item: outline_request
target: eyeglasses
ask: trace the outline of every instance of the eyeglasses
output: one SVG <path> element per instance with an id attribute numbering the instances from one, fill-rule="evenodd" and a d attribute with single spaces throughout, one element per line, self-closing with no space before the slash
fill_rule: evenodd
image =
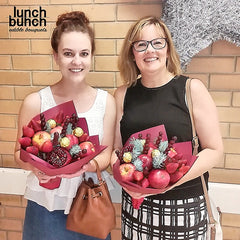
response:
<path id="1" fill-rule="evenodd" d="M 167 38 L 157 38 L 155 39 L 154 39 L 150 41 L 142 40 L 136 41 L 132 43 L 133 48 L 138 52 L 140 52 L 145 51 L 148 47 L 150 42 L 152 46 L 152 47 L 157 50 L 164 48 L 166 46 Z"/>

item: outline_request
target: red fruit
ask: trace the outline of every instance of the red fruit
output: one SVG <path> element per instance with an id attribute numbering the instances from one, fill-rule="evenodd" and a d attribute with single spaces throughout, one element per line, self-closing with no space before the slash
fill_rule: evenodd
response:
<path id="1" fill-rule="evenodd" d="M 31 127 L 34 129 L 34 133 L 35 132 L 41 131 L 41 125 L 40 121 L 37 121 L 32 119 L 29 125 L 29 127 Z"/>
<path id="2" fill-rule="evenodd" d="M 177 151 L 176 153 L 175 149 L 171 148 L 168 152 L 168 157 L 173 158 L 177 155 Z"/>
<path id="3" fill-rule="evenodd" d="M 149 180 L 146 178 L 145 178 L 141 181 L 141 185 L 143 188 L 147 188 L 149 185 Z"/>
<path id="4" fill-rule="evenodd" d="M 28 146 L 26 149 L 26 151 L 34 155 L 38 155 L 39 150 L 38 149 L 36 146 Z"/>
<path id="5" fill-rule="evenodd" d="M 86 141 L 79 144 L 80 149 L 81 147 L 82 153 L 80 157 L 82 158 L 91 154 L 95 152 L 95 148 L 92 142 L 88 141 Z M 82 151 L 85 149 L 87 151 Z"/>
<path id="6" fill-rule="evenodd" d="M 142 198 L 138 199 L 132 198 L 132 204 L 134 209 L 139 209 L 141 205 L 144 200 L 144 198 Z"/>
<path id="7" fill-rule="evenodd" d="M 60 136 L 62 130 L 62 126 L 59 125 L 50 130 L 50 134 L 54 134 L 55 132 L 59 133 Z"/>
<path id="8" fill-rule="evenodd" d="M 170 183 L 176 183 L 181 177 L 182 179 L 183 173 L 179 171 L 176 171 L 176 172 L 170 175 Z"/>
<path id="9" fill-rule="evenodd" d="M 134 165 L 131 163 L 123 163 L 125 164 L 121 164 L 119 167 L 119 170 L 123 181 L 133 181 L 133 174 L 136 168 L 135 165 Z"/>
<path id="10" fill-rule="evenodd" d="M 55 118 L 55 121 L 60 124 L 64 121 L 64 114 L 62 110 L 60 110 Z"/>
<path id="11" fill-rule="evenodd" d="M 71 134 L 67 134 L 66 136 L 70 141 L 70 143 L 68 147 L 65 148 L 68 150 L 74 145 L 78 144 L 78 138 L 75 136 Z"/>
<path id="12" fill-rule="evenodd" d="M 186 174 L 190 168 L 191 167 L 183 164 L 179 169 L 179 171 L 183 173 L 184 174 Z"/>
<path id="13" fill-rule="evenodd" d="M 178 162 L 180 166 L 182 165 L 186 165 L 187 163 L 187 159 L 182 159 L 178 161 Z"/>
<path id="14" fill-rule="evenodd" d="M 21 145 L 21 147 L 25 148 L 31 145 L 31 138 L 29 137 L 22 137 L 18 140 Z"/>
<path id="15" fill-rule="evenodd" d="M 25 127 L 24 125 L 22 129 L 23 131 L 23 136 L 27 137 L 31 137 L 30 138 L 34 135 L 34 131 L 33 128 L 29 127 L 25 125 Z"/>
<path id="16" fill-rule="evenodd" d="M 178 154 L 174 157 L 178 160 L 182 159 L 183 155 L 182 153 L 176 153 Z"/>
<path id="17" fill-rule="evenodd" d="M 133 179 L 137 181 L 141 181 L 143 178 L 144 177 L 143 172 L 139 171 L 135 170 L 137 171 L 134 171 L 133 175 Z"/>
<path id="18" fill-rule="evenodd" d="M 178 169 L 179 165 L 178 163 L 172 162 L 173 163 L 169 163 L 166 165 L 166 169 L 168 173 L 172 174 L 173 173 Z"/>
<path id="19" fill-rule="evenodd" d="M 141 160 L 143 164 L 142 165 L 143 168 L 148 170 L 148 171 L 152 169 L 152 159 L 149 155 L 145 154 L 142 154 L 138 156 L 138 160 L 139 159 Z"/>
<path id="20" fill-rule="evenodd" d="M 170 177 L 169 173 L 165 170 L 157 169 L 155 169 L 151 171 L 148 177 L 149 183 L 151 187 L 159 189 L 167 187 L 170 181 Z"/>
<path id="21" fill-rule="evenodd" d="M 152 152 L 154 149 L 158 149 L 157 148 L 154 144 L 150 142 L 149 145 L 149 149 L 147 155 L 151 157 Z"/>
<path id="22" fill-rule="evenodd" d="M 79 142 L 84 142 L 89 140 L 89 135 L 87 133 L 83 133 L 78 139 L 79 139 Z"/>
<path id="23" fill-rule="evenodd" d="M 66 150 L 60 147 L 55 147 L 49 154 L 48 152 L 47 158 L 47 162 L 48 162 L 52 165 L 56 167 L 61 167 L 66 165 L 70 163 L 71 161 L 71 157 L 70 153 Z"/>
<path id="24" fill-rule="evenodd" d="M 35 133 L 32 139 L 32 144 L 37 147 L 38 147 L 39 150 L 42 151 L 41 148 L 42 150 L 42 144 L 43 146 L 44 142 L 49 141 L 51 140 L 51 136 L 48 132 L 42 131 L 38 131 L 40 132 Z"/>
<path id="25" fill-rule="evenodd" d="M 44 142 L 40 150 L 40 151 L 45 152 L 51 152 L 53 149 L 53 145 L 51 141 L 50 140 L 45 142 Z"/>

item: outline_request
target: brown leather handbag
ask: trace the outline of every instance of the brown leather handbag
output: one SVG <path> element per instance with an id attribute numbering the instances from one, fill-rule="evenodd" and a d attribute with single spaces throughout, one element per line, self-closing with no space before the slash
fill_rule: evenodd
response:
<path id="1" fill-rule="evenodd" d="M 93 159 L 96 165 L 98 180 L 98 184 L 95 184 L 91 178 L 87 180 L 84 178 L 78 189 L 76 196 L 73 201 L 69 214 L 67 218 L 66 227 L 69 230 L 81 233 L 87 235 L 102 239 L 106 239 L 107 236 L 115 226 L 116 222 L 115 217 L 115 210 L 108 189 L 106 182 L 102 179 L 100 170 L 97 161 Z"/>

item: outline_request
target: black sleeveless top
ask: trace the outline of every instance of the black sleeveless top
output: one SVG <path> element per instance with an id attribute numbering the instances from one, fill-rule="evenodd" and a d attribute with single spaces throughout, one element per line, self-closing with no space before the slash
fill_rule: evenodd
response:
<path id="1" fill-rule="evenodd" d="M 176 76 L 165 85 L 155 88 L 147 88 L 141 84 L 141 79 L 138 80 L 135 86 L 132 86 L 127 89 L 124 101 L 123 115 L 120 124 L 120 128 L 123 145 L 132 134 L 139 131 L 152 127 L 163 124 L 165 125 L 166 132 L 169 140 L 174 136 L 177 136 L 177 142 L 192 141 L 192 132 L 191 121 L 185 99 L 185 88 L 187 77 L 180 75 L 181 76 Z M 173 199 L 180 199 L 202 195 L 203 193 L 200 176 L 175 188 L 165 193 L 166 194 L 155 195 L 149 198 Z M 208 179 L 208 172 L 204 178 Z"/>

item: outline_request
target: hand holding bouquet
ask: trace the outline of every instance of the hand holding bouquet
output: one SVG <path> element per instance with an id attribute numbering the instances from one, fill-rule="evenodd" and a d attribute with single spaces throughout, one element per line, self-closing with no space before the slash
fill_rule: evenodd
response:
<path id="1" fill-rule="evenodd" d="M 177 137 L 174 137 L 168 142 L 164 126 L 164 124 L 156 127 L 152 128 L 133 134 L 128 140 L 121 151 L 116 151 L 118 159 L 113 168 L 114 177 L 121 185 L 130 191 L 143 193 L 144 194 L 155 194 L 162 193 L 173 188 L 176 184 L 190 168 L 196 159 L 196 157 L 192 155 L 192 149 L 191 142 L 186 142 L 176 143 Z M 132 198 L 132 201 L 134 208 L 138 209 L 144 199 L 136 199 Z"/>
<path id="2" fill-rule="evenodd" d="M 50 176 L 53 176 L 63 174 L 71 174 L 81 169 L 82 166 L 87 163 L 104 149 L 104 146 L 99 145 L 99 140 L 97 135 L 93 136 L 89 136 L 87 123 L 85 118 L 78 118 L 73 102 L 71 101 L 50 109 L 40 114 L 31 120 L 28 125 L 23 126 L 23 134 L 19 141 L 21 145 L 20 158 L 24 161 L 30 162 L 35 167 Z M 46 184 L 39 184 L 49 189 L 53 189 L 59 187 L 61 179 L 57 177 L 57 179 L 52 179 Z"/>

